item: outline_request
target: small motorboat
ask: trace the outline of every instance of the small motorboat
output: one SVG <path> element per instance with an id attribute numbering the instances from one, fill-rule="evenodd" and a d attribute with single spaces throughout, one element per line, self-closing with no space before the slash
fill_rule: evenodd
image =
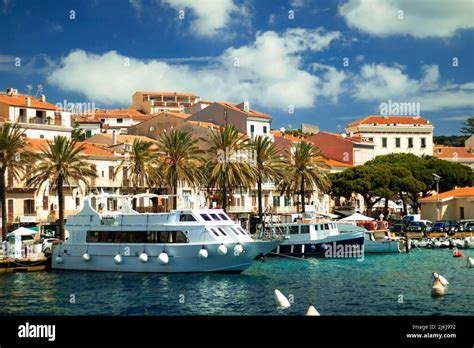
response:
<path id="1" fill-rule="evenodd" d="M 474 268 L 474 258 L 470 257 L 467 257 L 467 267 L 470 268 Z"/>
<path id="2" fill-rule="evenodd" d="M 453 257 L 464 257 L 464 254 L 461 252 L 456 248 L 454 248 L 453 251 Z"/>

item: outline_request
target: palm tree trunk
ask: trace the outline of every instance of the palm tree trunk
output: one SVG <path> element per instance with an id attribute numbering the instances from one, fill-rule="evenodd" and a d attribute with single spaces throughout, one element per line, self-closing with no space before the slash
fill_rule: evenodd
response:
<path id="1" fill-rule="evenodd" d="M 225 212 L 226 211 L 227 205 L 227 189 L 225 185 L 224 186 L 222 190 L 223 200 L 222 208 Z"/>
<path id="2" fill-rule="evenodd" d="M 59 230 L 60 238 L 61 240 L 65 240 L 64 221 L 64 200 L 63 181 L 63 177 L 59 175 L 57 182 L 58 203 L 59 211 Z"/>
<path id="3" fill-rule="evenodd" d="M 262 199 L 263 201 L 262 192 L 262 181 L 259 177 L 257 184 L 258 194 L 258 211 L 260 223 L 263 223 L 263 204 Z"/>
<path id="4" fill-rule="evenodd" d="M 0 172 L 0 201 L 1 205 L 2 223 L 2 240 L 6 240 L 7 232 L 7 225 L 6 204 L 5 183 L 5 169 L 1 167 Z"/>
<path id="5" fill-rule="evenodd" d="M 387 221 L 388 217 L 388 213 L 389 199 L 387 196 L 385 199 L 384 212 L 385 218 Z"/>
<path id="6" fill-rule="evenodd" d="M 305 201 L 304 196 L 305 192 L 304 187 L 304 176 L 302 176 L 301 179 L 300 195 L 301 199 L 300 198 L 301 204 L 301 212 L 304 213 L 305 213 Z"/>
<path id="7" fill-rule="evenodd" d="M 177 179 L 175 179 L 173 185 L 173 195 L 174 193 L 173 200 L 173 209 L 177 209 L 177 198 L 178 188 L 178 184 Z"/>

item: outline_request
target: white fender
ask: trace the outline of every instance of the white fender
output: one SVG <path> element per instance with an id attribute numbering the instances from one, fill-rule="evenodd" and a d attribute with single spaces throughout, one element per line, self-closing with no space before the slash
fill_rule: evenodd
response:
<path id="1" fill-rule="evenodd" d="M 320 314 L 315 308 L 311 303 L 307 310 L 305 315 L 308 316 L 320 316 Z"/>
<path id="2" fill-rule="evenodd" d="M 275 289 L 274 292 L 274 297 L 276 305 L 279 307 L 287 308 L 290 307 L 290 304 L 287 298 L 277 289 Z"/>
<path id="3" fill-rule="evenodd" d="M 114 258 L 114 261 L 117 265 L 122 263 L 122 256 L 120 254 L 116 254 Z"/>
<path id="4" fill-rule="evenodd" d="M 62 264 L 63 263 L 63 259 L 61 255 L 59 255 L 55 258 L 55 262 L 58 264 Z"/>
<path id="5" fill-rule="evenodd" d="M 439 279 L 442 285 L 445 286 L 449 285 L 449 283 L 446 278 L 441 275 L 439 275 L 439 274 L 435 272 L 434 274 L 433 272 L 433 276 L 435 279 Z"/>
<path id="6" fill-rule="evenodd" d="M 89 254 L 87 252 L 83 254 L 82 257 L 83 261 L 86 262 L 90 261 L 91 258 Z"/>
<path id="7" fill-rule="evenodd" d="M 208 252 L 205 248 L 201 248 L 198 253 L 198 257 L 202 259 L 207 259 L 208 257 Z"/>
<path id="8" fill-rule="evenodd" d="M 145 263 L 148 261 L 148 255 L 144 252 L 142 252 L 139 257 L 140 262 Z"/>
<path id="9" fill-rule="evenodd" d="M 234 248 L 234 255 L 239 256 L 244 250 L 242 245 L 241 244 L 237 244 Z"/>
<path id="10" fill-rule="evenodd" d="M 470 268 L 474 268 L 474 258 L 470 257 L 468 257 L 467 260 L 467 267 Z"/>
<path id="11" fill-rule="evenodd" d="M 223 244 L 222 244 L 218 247 L 217 251 L 219 255 L 226 255 L 228 251 L 227 247 Z"/>
<path id="12" fill-rule="evenodd" d="M 446 290 L 445 286 L 443 286 L 442 282 L 438 278 L 434 280 L 432 288 L 432 296 L 442 296 L 445 294 Z"/>
<path id="13" fill-rule="evenodd" d="M 163 266 L 168 264 L 169 262 L 169 257 L 167 253 L 163 251 L 158 257 L 157 259 L 160 264 L 163 265 Z"/>

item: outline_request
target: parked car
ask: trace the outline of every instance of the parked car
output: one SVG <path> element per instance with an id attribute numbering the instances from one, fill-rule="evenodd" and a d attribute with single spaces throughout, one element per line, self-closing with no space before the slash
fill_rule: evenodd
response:
<path id="1" fill-rule="evenodd" d="M 61 244 L 63 242 L 59 239 L 55 238 L 43 238 L 45 239 L 38 241 L 42 243 L 42 252 L 46 254 L 49 253 L 51 253 L 57 245 Z"/>
<path id="2" fill-rule="evenodd" d="M 431 232 L 432 222 L 428 220 L 420 220 L 418 221 L 414 221 L 409 224 L 406 230 L 407 230 L 407 232 Z"/>
<path id="3" fill-rule="evenodd" d="M 389 228 L 390 232 L 399 233 L 403 233 L 405 228 L 405 226 L 403 222 L 403 220 L 396 220 Z"/>
<path id="4" fill-rule="evenodd" d="M 458 231 L 460 225 L 457 221 L 453 220 L 438 220 L 432 225 L 431 232 L 444 232 L 449 234 L 447 235 L 452 235 L 456 232 Z"/>
<path id="5" fill-rule="evenodd" d="M 459 231 L 469 232 L 474 231 L 474 220 L 461 220 L 460 222 L 460 226 Z"/>

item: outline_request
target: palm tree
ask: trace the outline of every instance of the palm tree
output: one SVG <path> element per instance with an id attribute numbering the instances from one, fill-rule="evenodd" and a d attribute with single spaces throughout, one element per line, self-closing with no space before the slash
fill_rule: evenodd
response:
<path id="1" fill-rule="evenodd" d="M 196 186 L 202 182 L 202 168 L 203 160 L 202 156 L 203 152 L 196 144 L 196 140 L 188 133 L 179 129 L 174 129 L 169 132 L 163 133 L 159 138 L 158 148 L 163 157 L 160 169 L 163 177 L 163 181 L 168 187 L 172 188 L 174 196 L 173 201 L 173 208 L 177 209 L 177 198 L 178 184 L 186 184 Z"/>
<path id="2" fill-rule="evenodd" d="M 259 219 L 262 224 L 263 220 L 262 188 L 263 181 L 276 181 L 284 177 L 285 163 L 279 153 L 274 142 L 273 142 L 266 136 L 257 136 L 252 142 L 252 148 L 254 152 L 256 164 L 255 164 L 258 199 L 258 209 Z"/>
<path id="3" fill-rule="evenodd" d="M 26 181 L 27 186 L 39 188 L 45 183 L 49 184 L 50 189 L 56 189 L 58 198 L 59 214 L 59 231 L 61 239 L 65 240 L 64 225 L 64 185 L 69 185 L 82 182 L 88 187 L 87 178 L 92 178 L 97 176 L 96 172 L 93 167 L 86 159 L 86 157 L 80 154 L 84 149 L 84 145 L 79 143 L 75 140 L 66 138 L 65 136 L 56 136 L 53 142 L 48 141 L 47 146 L 43 146 L 39 155 L 39 161 L 36 165 Z"/>
<path id="4" fill-rule="evenodd" d="M 2 220 L 2 239 L 5 240 L 7 233 L 7 222 L 5 182 L 5 178 L 7 169 L 12 177 L 15 179 L 19 179 L 19 173 L 23 171 L 23 166 L 27 161 L 29 153 L 24 151 L 26 144 L 23 136 L 24 132 L 17 124 L 3 123 L 0 127 L 0 197 Z"/>
<path id="5" fill-rule="evenodd" d="M 225 210 L 227 206 L 227 197 L 229 192 L 236 188 L 250 188 L 255 184 L 256 178 L 256 174 L 253 164 L 252 166 L 251 146 L 247 136 L 238 132 L 232 125 L 228 125 L 211 134 L 210 139 L 206 140 L 210 146 L 208 153 L 208 160 L 206 165 L 208 174 L 207 183 L 208 187 L 212 187 L 222 191 L 222 208 Z"/>
<path id="6" fill-rule="evenodd" d="M 296 145 L 294 149 L 289 151 L 287 149 L 287 154 L 290 163 L 288 165 L 286 179 L 281 183 L 282 192 L 295 193 L 299 191 L 300 199 L 300 203 L 302 208 L 301 212 L 305 213 L 305 201 L 304 199 L 306 191 L 312 191 L 316 186 L 319 190 L 324 191 L 328 189 L 330 185 L 330 182 L 326 174 L 328 167 L 324 162 L 324 158 L 319 149 L 309 142 L 302 141 Z"/>
<path id="7" fill-rule="evenodd" d="M 134 190 L 135 195 L 138 191 L 138 188 L 144 184 L 150 188 L 152 187 L 161 181 L 160 173 L 158 169 L 159 165 L 159 159 L 155 149 L 153 149 L 154 143 L 149 141 L 144 141 L 135 139 L 132 144 L 130 152 L 126 153 L 126 157 L 121 162 L 114 170 L 114 177 L 116 177 L 119 171 L 123 170 L 123 174 L 128 177 L 122 179 L 129 181 Z M 133 208 L 136 208 L 136 201 L 133 199 Z"/>

